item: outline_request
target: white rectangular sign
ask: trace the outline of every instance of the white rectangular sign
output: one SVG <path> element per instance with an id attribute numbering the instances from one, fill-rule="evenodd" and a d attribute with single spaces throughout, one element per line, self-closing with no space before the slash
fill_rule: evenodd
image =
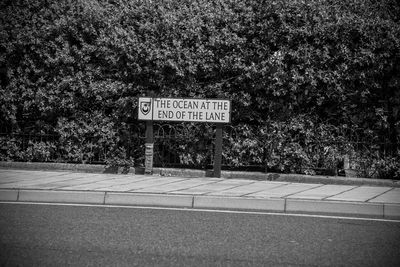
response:
<path id="1" fill-rule="evenodd" d="M 138 105 L 138 116 L 139 120 L 170 121 L 202 122 L 223 123 L 230 123 L 231 117 L 231 100 L 213 99 L 196 99 L 174 98 L 158 98 L 140 97 Z"/>

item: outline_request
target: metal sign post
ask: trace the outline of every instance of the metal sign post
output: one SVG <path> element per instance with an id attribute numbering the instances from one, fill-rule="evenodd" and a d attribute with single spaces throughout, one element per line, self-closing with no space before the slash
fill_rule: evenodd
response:
<path id="1" fill-rule="evenodd" d="M 153 121 L 146 121 L 146 128 L 145 139 L 146 137 L 145 144 L 145 174 L 147 174 L 151 175 L 153 172 L 153 164 L 154 146 L 154 142 L 153 125 Z"/>
<path id="2" fill-rule="evenodd" d="M 216 130 L 214 158 L 214 171 L 213 176 L 216 177 L 220 178 L 221 176 L 222 157 L 222 153 L 223 133 L 223 124 L 219 123 L 217 124 L 216 125 Z"/>
<path id="3" fill-rule="evenodd" d="M 224 99 L 195 99 L 173 98 L 139 97 L 138 108 L 138 120 L 146 120 L 146 129 L 145 174 L 151 174 L 153 169 L 154 138 L 153 135 L 153 121 L 166 121 L 189 122 L 201 122 L 216 123 L 216 128 L 215 153 L 214 160 L 214 177 L 221 177 L 222 146 L 223 124 L 231 122 L 231 101 Z"/>
<path id="4" fill-rule="evenodd" d="M 145 144 L 145 174 L 151 175 L 153 172 L 153 165 L 154 145 L 153 122 L 153 112 L 152 97 L 147 97 L 143 98 L 139 98 L 138 109 L 138 118 L 146 121 Z M 150 94 L 153 95 L 153 93 Z"/>

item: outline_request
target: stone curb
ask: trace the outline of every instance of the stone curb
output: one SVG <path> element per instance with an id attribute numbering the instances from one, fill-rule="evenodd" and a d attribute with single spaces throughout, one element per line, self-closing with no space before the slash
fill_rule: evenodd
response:
<path id="1" fill-rule="evenodd" d="M 384 204 L 384 217 L 387 218 L 400 218 L 400 205 L 390 204 Z"/>
<path id="2" fill-rule="evenodd" d="M 255 198 L 200 196 L 184 195 L 152 194 L 117 192 L 87 191 L 35 190 L 27 189 L 0 189 L 0 201 L 11 202 L 29 202 L 62 203 L 89 204 L 108 205 L 145 206 L 168 207 L 173 207 L 201 209 L 257 211 L 271 211 L 292 214 L 300 213 L 305 214 L 345 215 L 350 216 L 360 216 L 378 218 L 400 219 L 400 205 L 392 204 L 349 202 L 332 201 L 287 199 L 273 198 L 265 199 Z"/>
<path id="3" fill-rule="evenodd" d="M 285 212 L 285 199 L 263 199 L 251 198 L 229 197 L 200 196 L 194 196 L 193 208 L 206 209 L 217 209 L 240 210 L 251 210 L 266 211 Z"/>
<path id="4" fill-rule="evenodd" d="M 10 190 L 5 189 L 1 189 L 0 192 L 0 201 L 16 201 L 18 200 L 18 196 L 19 190 L 14 190 L 10 189 Z"/>
<path id="5" fill-rule="evenodd" d="M 364 203 L 360 203 L 329 201 L 312 201 L 308 200 L 286 199 L 286 212 L 293 213 L 297 212 L 306 213 L 325 213 L 338 214 L 365 215 L 377 217 L 384 217 L 384 204 Z"/>
<path id="6" fill-rule="evenodd" d="M 105 205 L 122 205 L 145 206 L 152 206 L 173 207 L 177 207 L 192 208 L 193 202 L 193 197 L 189 195 L 177 195 L 155 194 L 148 194 L 126 193 L 118 193 L 106 192 L 105 199 Z"/>
<path id="7" fill-rule="evenodd" d="M 400 187 L 400 181 L 380 179 L 359 178 L 349 177 L 327 176 L 315 176 L 295 174 L 286 174 L 270 173 L 254 172 L 232 171 L 222 171 L 221 176 L 222 178 L 233 179 L 240 179 L 263 180 L 302 183 L 337 184 L 344 185 L 364 185 L 377 186 Z M 108 168 L 104 165 L 78 164 L 60 163 L 10 162 L 0 161 L 0 168 L 34 170 L 43 170 L 41 171 L 52 170 L 81 172 L 94 173 L 122 173 L 125 171 L 121 168 Z M 208 170 L 183 169 L 167 168 L 154 168 L 154 175 L 167 176 L 176 176 L 193 178 L 198 177 L 212 177 L 212 171 Z M 144 168 L 133 168 L 131 167 L 128 174 L 144 174 Z"/>
<path id="8" fill-rule="evenodd" d="M 25 202 L 41 202 L 64 203 L 69 203 L 92 204 L 104 204 L 104 200 L 105 192 L 81 191 L 61 191 L 39 190 L 19 190 L 18 201 Z"/>

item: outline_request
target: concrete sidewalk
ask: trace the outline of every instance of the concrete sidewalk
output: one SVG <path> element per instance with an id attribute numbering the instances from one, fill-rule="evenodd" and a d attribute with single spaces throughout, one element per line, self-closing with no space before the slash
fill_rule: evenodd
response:
<path id="1" fill-rule="evenodd" d="M 111 174 L 81 173 L 62 171 L 43 171 L 0 169 L 0 201 L 25 202 L 42 202 L 123 205 L 175 207 L 207 209 L 226 209 L 233 210 L 266 211 L 289 213 L 335 214 L 368 217 L 391 218 L 400 218 L 400 188 L 385 186 L 369 186 L 297 183 L 289 182 L 261 181 L 245 179 L 195 178 Z"/>

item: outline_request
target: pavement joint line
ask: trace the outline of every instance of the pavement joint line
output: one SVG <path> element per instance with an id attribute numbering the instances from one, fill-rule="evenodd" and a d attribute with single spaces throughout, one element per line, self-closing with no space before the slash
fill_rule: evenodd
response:
<path id="1" fill-rule="evenodd" d="M 202 186 L 207 185 L 214 183 L 215 182 L 209 182 L 211 183 L 206 183 L 193 186 L 182 188 L 177 190 L 173 189 L 161 192 L 158 193 L 165 193 L 170 194 L 172 192 L 178 192 L 182 190 L 186 190 L 194 188 L 198 186 Z"/>
<path id="2" fill-rule="evenodd" d="M 283 183 L 285 184 L 276 185 L 278 186 L 274 187 L 267 189 L 267 190 L 274 189 L 285 186 L 293 183 Z M 261 189 L 261 190 L 253 192 L 247 193 L 241 196 L 244 196 L 242 197 L 252 194 L 256 194 L 263 191 L 267 191 L 264 189 Z"/>
<path id="3" fill-rule="evenodd" d="M 114 186 L 118 186 L 131 184 L 135 184 L 135 183 L 147 180 L 150 180 L 147 178 L 141 178 L 141 179 L 134 181 L 135 182 L 129 181 L 129 182 L 116 185 Z M 113 186 L 110 186 L 111 189 Z M 99 187 L 102 188 L 106 188 L 104 187 Z M 117 192 L 119 191 L 114 191 Z"/>
<path id="4" fill-rule="evenodd" d="M 349 189 L 338 193 L 333 195 L 327 196 L 321 199 L 322 200 L 326 200 L 328 198 L 336 196 L 342 194 L 346 192 L 348 192 L 352 190 L 361 187 L 359 186 L 353 186 L 353 187 Z M 350 184 L 349 186 L 351 186 Z"/>
<path id="5" fill-rule="evenodd" d="M 134 191 L 139 190 L 151 187 L 157 186 L 159 185 L 149 185 L 147 186 L 146 186 L 138 188 L 132 189 L 125 192 L 129 192 L 134 193 L 136 192 Z M 179 181 L 175 181 L 161 184 L 160 185 L 166 185 L 176 183 L 181 181 L 183 180 L 177 180 Z M 157 178 L 156 178 L 154 179 L 159 179 Z M 138 192 L 137 192 L 136 193 L 140 193 Z"/>
<path id="6" fill-rule="evenodd" d="M 53 176 L 56 177 L 58 177 L 65 178 L 60 176 L 63 176 L 73 174 L 75 173 L 71 173 L 65 172 L 66 173 L 61 173 Z M 76 177 L 72 178 L 68 178 L 64 180 L 60 180 L 60 181 L 71 180 L 81 179 L 83 177 Z M 51 177 L 53 177 L 52 175 Z"/>
<path id="7" fill-rule="evenodd" d="M 252 183 L 242 185 L 238 185 L 231 187 L 218 191 L 216 192 L 222 192 L 233 189 L 239 187 L 249 185 L 254 183 L 255 182 L 250 182 Z M 206 195 L 210 193 L 215 193 L 211 191 L 211 192 L 206 193 Z"/>
<path id="8" fill-rule="evenodd" d="M 303 190 L 293 193 L 289 193 L 291 194 L 281 196 L 281 198 L 288 198 L 286 197 L 290 196 L 300 193 L 305 192 L 309 190 L 318 188 L 324 186 L 324 184 L 317 186 Z"/>
<path id="9" fill-rule="evenodd" d="M 243 184 L 239 184 L 232 187 L 228 189 L 228 190 L 239 187 L 243 186 L 247 186 L 256 183 L 254 181 L 250 181 L 247 183 Z M 227 190 L 226 188 L 225 190 Z"/>
<path id="10" fill-rule="evenodd" d="M 381 207 L 382 209 L 382 218 L 385 218 L 385 205 L 383 202 Z"/>
<path id="11" fill-rule="evenodd" d="M 177 192 L 186 190 L 191 189 L 202 186 L 207 185 L 215 184 L 216 183 L 221 182 L 219 181 L 212 181 L 212 182 L 204 184 L 200 184 L 195 186 L 181 189 L 177 190 L 167 191 L 170 192 Z M 213 192 L 211 191 L 209 192 L 207 192 L 200 195 L 204 195 Z"/>
<path id="12" fill-rule="evenodd" d="M 64 172 L 66 173 L 61 173 L 53 176 L 58 177 L 63 176 L 71 174 L 72 173 Z M 73 179 L 69 178 L 68 180 L 72 180 L 79 179 L 79 177 L 75 177 L 77 178 L 71 178 Z"/>
<path id="13" fill-rule="evenodd" d="M 103 205 L 105 205 L 107 193 L 107 191 L 105 191 L 104 194 L 103 201 Z"/>
<path id="14" fill-rule="evenodd" d="M 284 211 L 282 212 L 286 213 L 287 211 L 287 200 L 288 199 L 284 198 Z"/>
<path id="15" fill-rule="evenodd" d="M 201 186 L 213 184 L 221 181 L 210 181 L 212 182 L 208 182 L 203 184 L 199 184 L 194 186 L 190 186 L 185 188 L 183 188 L 176 190 L 172 189 L 172 190 L 165 191 L 165 193 L 176 192 L 183 191 L 181 190 L 186 190 Z M 189 178 L 185 180 L 184 181 L 195 179 L 197 178 Z M 176 182 L 180 182 L 182 181 L 178 181 Z M 158 193 L 162 193 L 164 192 L 160 192 Z"/>
<path id="16" fill-rule="evenodd" d="M 75 186 L 80 186 L 90 184 L 95 184 L 95 183 L 108 180 L 109 179 L 104 179 L 106 180 L 101 180 L 94 182 L 85 182 L 77 185 Z M 67 187 L 71 187 L 71 185 L 64 185 L 66 186 L 61 186 L 55 188 L 57 189 L 61 189 Z M 47 183 L 41 185 L 51 184 L 51 182 Z"/>
<path id="17" fill-rule="evenodd" d="M 65 173 L 61 172 L 59 173 L 55 174 L 57 173 L 51 174 L 53 175 L 49 177 L 60 177 L 68 174 L 70 173 Z M 17 170 L 12 170 L 13 169 L 9 170 L 6 171 L 12 171 L 18 173 L 24 173 L 26 172 L 21 172 Z M 36 171 L 38 173 L 43 171 Z"/>
<path id="18" fill-rule="evenodd" d="M 366 200 L 365 202 L 368 202 L 380 196 L 389 192 L 390 191 L 394 190 L 394 188 L 390 188 L 390 189 L 375 196 L 371 198 Z"/>
<path id="19" fill-rule="evenodd" d="M 31 182 L 35 179 L 31 179 L 27 180 L 23 179 L 23 180 L 8 182 L 4 183 L 1 184 L 13 184 L 22 182 L 26 181 L 27 182 Z M 61 181 L 66 181 L 71 179 L 66 179 L 64 180 L 58 180 Z M 42 178 L 44 179 L 52 178 L 50 177 L 45 177 L 47 178 Z"/>
<path id="20" fill-rule="evenodd" d="M 71 178 L 73 179 L 69 178 L 61 180 L 57 180 L 56 182 L 72 181 L 75 180 L 82 179 L 82 177 L 79 177 L 75 178 Z M 52 182 L 46 182 L 42 183 L 42 185 L 51 184 L 49 183 L 54 183 L 54 181 Z M 43 179 L 49 178 L 53 178 L 51 177 L 46 177 Z M 66 173 L 65 175 L 67 175 Z M 13 183 L 15 183 L 14 181 Z"/>
<path id="21" fill-rule="evenodd" d="M 218 191 L 221 192 L 229 190 L 240 187 L 245 186 L 246 186 L 256 183 L 254 182 L 250 182 L 245 184 L 241 184 L 225 189 Z"/>
<path id="22" fill-rule="evenodd" d="M 81 184 L 75 185 L 78 186 L 92 184 L 96 185 L 96 184 L 101 182 L 108 181 L 108 179 L 103 179 L 105 180 L 101 180 L 94 182 L 85 182 Z M 70 185 L 67 185 L 63 186 L 59 187 L 59 188 L 70 187 L 72 186 Z M 101 186 L 98 188 L 102 188 Z"/>

